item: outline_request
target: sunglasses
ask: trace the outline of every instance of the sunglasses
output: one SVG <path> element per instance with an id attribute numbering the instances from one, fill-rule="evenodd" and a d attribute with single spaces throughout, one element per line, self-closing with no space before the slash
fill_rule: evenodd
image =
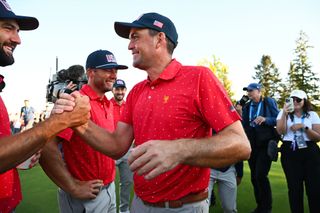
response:
<path id="1" fill-rule="evenodd" d="M 248 89 L 247 92 L 252 92 L 253 90 L 252 89 Z"/>
<path id="2" fill-rule="evenodd" d="M 297 101 L 295 102 L 299 103 L 303 100 L 301 99 L 296 97 L 292 97 L 293 101 Z"/>

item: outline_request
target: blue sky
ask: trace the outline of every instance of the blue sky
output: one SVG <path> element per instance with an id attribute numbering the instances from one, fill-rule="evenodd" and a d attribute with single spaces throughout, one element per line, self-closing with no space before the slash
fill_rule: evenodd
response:
<path id="1" fill-rule="evenodd" d="M 130 70 L 120 70 L 118 76 L 126 81 L 129 89 L 138 82 L 146 78 L 145 72 L 133 68 L 131 54 L 127 49 L 128 40 L 118 37 L 114 31 L 113 25 L 115 21 L 122 21 L 131 22 L 144 12 L 157 12 L 169 17 L 175 23 L 179 36 L 179 44 L 173 55 L 184 64 L 195 65 L 203 58 L 210 58 L 214 54 L 224 63 L 229 66 L 229 77 L 233 83 L 232 89 L 236 92 L 236 98 L 240 98 L 243 93 L 242 87 L 253 81 L 254 67 L 259 63 L 263 54 L 270 55 L 284 77 L 289 69 L 289 63 L 294 57 L 295 40 L 299 37 L 299 31 L 303 30 L 309 37 L 310 44 L 315 47 L 309 50 L 310 63 L 313 67 L 313 71 L 318 73 L 320 69 L 320 2 L 315 0 L 271 0 L 267 1 L 259 0 L 245 0 L 241 1 L 233 0 L 218 1 L 212 0 L 164 0 L 160 1 L 144 0 L 119 0 L 115 1 L 101 0 L 84 1 L 80 0 L 57 0 L 53 1 L 33 0 L 24 1 L 18 0 L 7 0 L 15 13 L 21 15 L 29 15 L 37 17 L 41 26 L 35 31 L 20 31 L 22 44 L 16 48 L 14 55 L 17 62 L 12 66 L 0 69 L 0 73 L 4 75 L 7 86 L 1 95 L 10 111 L 15 113 L 22 105 L 24 99 L 30 99 L 31 104 L 38 110 L 44 109 L 45 103 L 45 88 L 49 78 L 56 70 L 55 61 L 57 55 L 59 59 L 59 70 L 75 64 L 84 65 L 88 54 L 98 49 L 107 49 L 114 53 L 119 63 L 128 65 Z"/>

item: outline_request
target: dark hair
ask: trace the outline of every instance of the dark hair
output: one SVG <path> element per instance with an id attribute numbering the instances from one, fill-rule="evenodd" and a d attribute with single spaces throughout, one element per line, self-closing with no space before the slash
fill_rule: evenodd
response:
<path id="1" fill-rule="evenodd" d="M 167 49 L 169 54 L 172 55 L 175 48 L 175 46 L 171 40 L 166 36 L 167 45 Z M 155 36 L 159 33 L 161 32 L 152 29 L 148 29 L 149 31 L 149 35 L 151 36 Z"/>
<path id="2" fill-rule="evenodd" d="M 312 106 L 310 101 L 304 98 L 303 101 L 304 99 L 304 103 L 302 108 L 303 112 L 303 116 L 307 118 L 310 116 L 309 112 L 312 111 Z M 292 122 L 294 118 L 294 112 L 290 113 L 289 112 L 289 116 L 291 120 Z"/>

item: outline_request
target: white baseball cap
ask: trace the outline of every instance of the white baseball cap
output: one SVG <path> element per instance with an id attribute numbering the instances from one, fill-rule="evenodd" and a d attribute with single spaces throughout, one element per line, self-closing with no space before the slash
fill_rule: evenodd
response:
<path id="1" fill-rule="evenodd" d="M 290 95 L 290 97 L 296 97 L 302 99 L 307 99 L 307 96 L 305 92 L 301 90 L 293 90 Z"/>

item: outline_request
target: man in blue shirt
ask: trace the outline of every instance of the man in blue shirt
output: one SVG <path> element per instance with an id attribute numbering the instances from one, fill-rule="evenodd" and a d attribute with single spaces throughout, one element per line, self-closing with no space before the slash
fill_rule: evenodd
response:
<path id="1" fill-rule="evenodd" d="M 243 126 L 251 145 L 252 151 L 250 158 L 248 161 L 251 172 L 251 181 L 254 189 L 254 193 L 257 205 L 257 207 L 252 213 L 269 213 L 272 209 L 272 197 L 270 183 L 268 178 L 268 174 L 270 170 L 272 161 L 268 154 L 268 144 L 271 139 L 277 139 L 273 137 L 265 137 L 270 132 L 275 132 L 274 126 L 276 125 L 276 118 L 279 112 L 277 105 L 275 100 L 271 98 L 262 96 L 261 85 L 257 83 L 252 83 L 242 89 L 247 92 L 250 101 L 243 106 L 242 112 Z"/>

